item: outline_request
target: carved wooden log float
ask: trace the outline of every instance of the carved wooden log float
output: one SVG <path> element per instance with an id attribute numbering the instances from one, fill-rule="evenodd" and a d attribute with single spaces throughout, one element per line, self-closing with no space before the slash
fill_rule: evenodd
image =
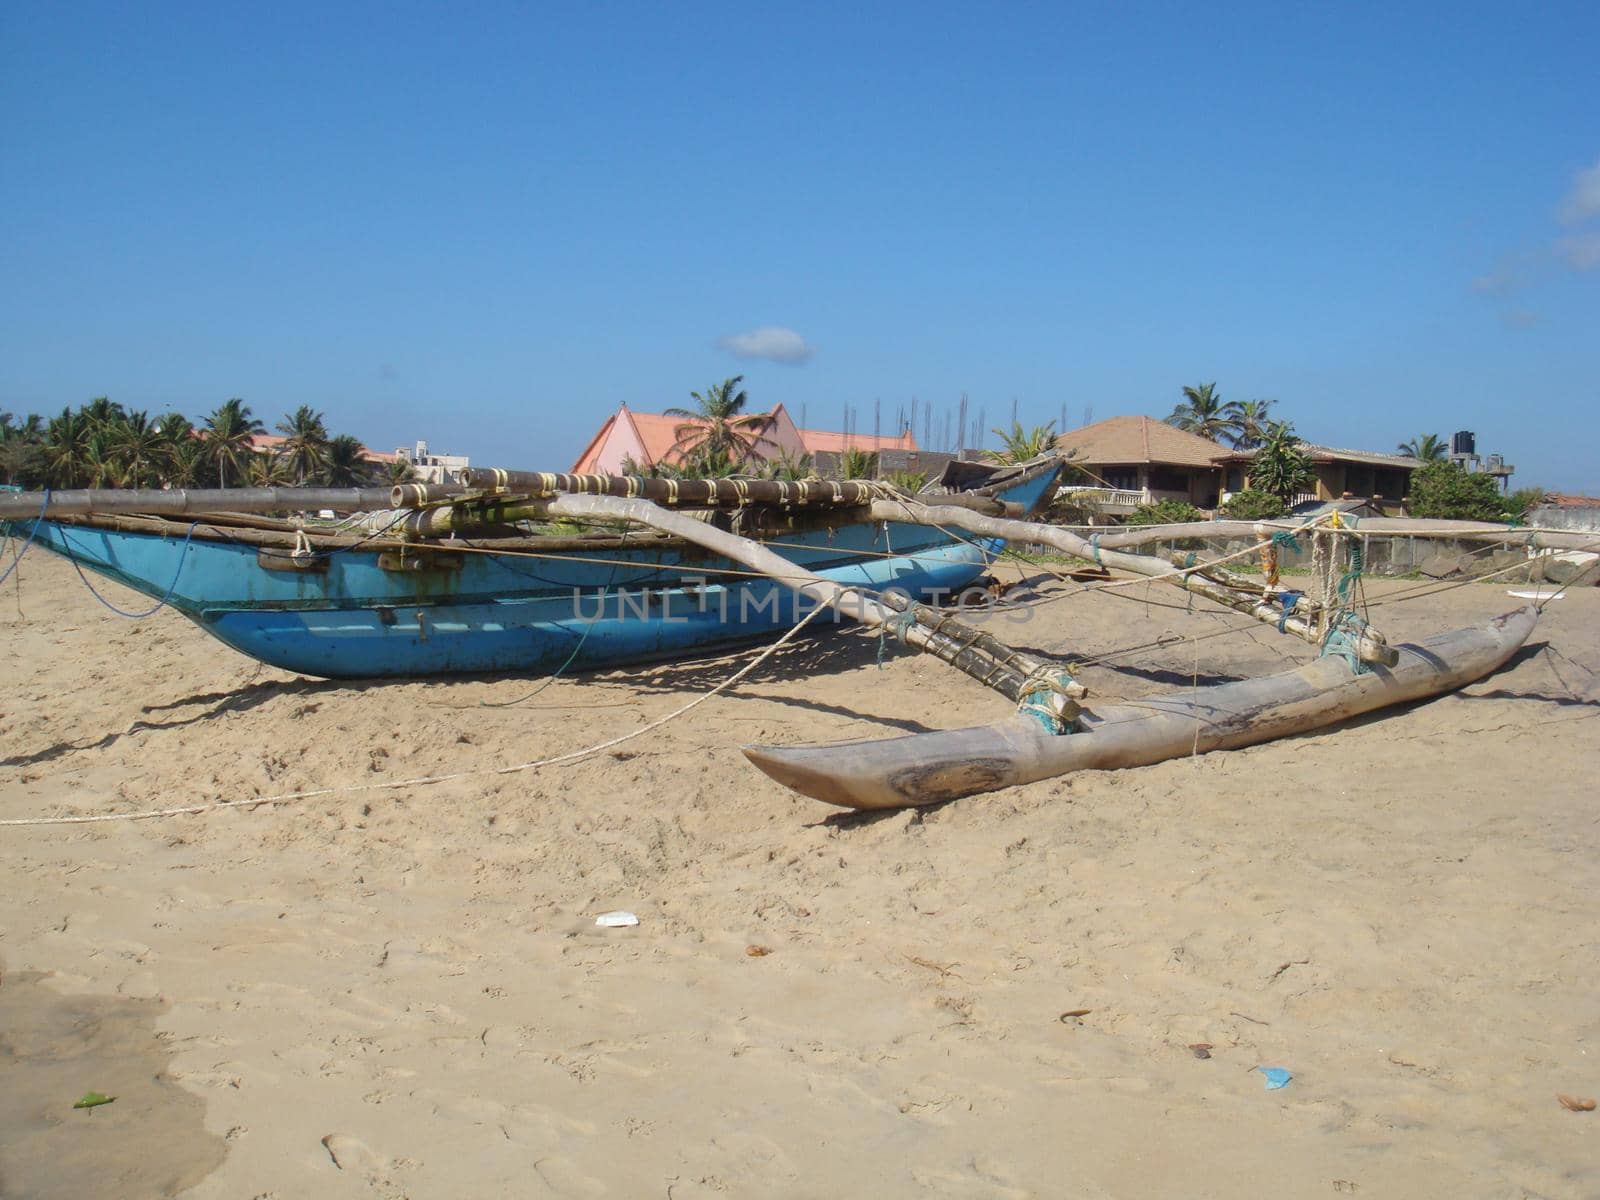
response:
<path id="1" fill-rule="evenodd" d="M 1300 668 L 1263 678 L 1177 692 L 1133 702 L 1085 707 L 1079 715 L 1080 732 L 1053 736 L 1026 718 L 1011 717 L 988 725 L 874 741 L 855 741 L 808 747 L 745 747 L 746 757 L 766 774 L 798 792 L 844 808 L 877 809 L 930 804 L 1082 770 L 1136 767 L 1199 752 L 1235 748 L 1321 728 L 1372 710 L 1452 691 L 1499 668 L 1518 650 L 1534 627 L 1538 611 L 1530 606 L 1502 615 L 1485 626 L 1456 630 L 1397 647 L 1397 665 L 1355 673 L 1342 657 L 1325 657 Z"/>

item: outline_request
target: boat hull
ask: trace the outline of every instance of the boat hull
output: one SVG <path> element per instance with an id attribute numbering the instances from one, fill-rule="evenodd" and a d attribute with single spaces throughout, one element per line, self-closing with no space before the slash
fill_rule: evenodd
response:
<path id="1" fill-rule="evenodd" d="M 796 623 L 812 606 L 780 583 L 691 546 L 645 538 L 639 546 L 513 554 L 445 548 L 415 569 L 401 569 L 374 549 L 331 552 L 315 571 L 290 569 L 289 555 L 269 556 L 281 570 L 267 565 L 254 544 L 188 535 L 182 521 L 155 533 L 42 520 L 16 523 L 23 536 L 34 529 L 37 544 L 170 605 L 221 641 L 260 661 L 295 672 L 335 679 L 462 673 L 580 670 L 714 649 L 771 635 Z M 934 601 L 967 587 L 983 574 L 1004 543 L 991 539 L 966 540 L 921 526 L 881 522 L 795 533 L 775 544 L 780 554 L 832 581 Z M 1053 474 L 1024 480 L 999 498 L 1031 507 L 1053 480 Z"/>
<path id="2" fill-rule="evenodd" d="M 1159 695 L 1138 702 L 1085 708 L 1078 733 L 1051 735 L 1029 718 L 1017 716 L 983 726 L 886 739 L 801 747 L 745 747 L 746 757 L 766 774 L 796 791 L 844 808 L 881 809 L 930 804 L 1082 770 L 1133 767 L 1211 750 L 1237 748 L 1331 725 L 1355 715 L 1452 691 L 1499 668 L 1518 650 L 1534 628 L 1538 611 L 1530 606 L 1502 615 L 1485 626 L 1457 630 L 1398 647 L 1398 664 L 1354 673 L 1341 657 L 1325 657 L 1300 668 L 1267 677 Z"/>

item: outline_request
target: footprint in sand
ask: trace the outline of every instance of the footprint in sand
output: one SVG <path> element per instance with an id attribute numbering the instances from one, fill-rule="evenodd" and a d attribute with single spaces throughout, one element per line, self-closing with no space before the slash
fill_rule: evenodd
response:
<path id="1" fill-rule="evenodd" d="M 540 1179 L 556 1194 L 565 1197 L 584 1197 L 602 1195 L 607 1189 L 600 1180 L 586 1173 L 570 1160 L 559 1156 L 550 1156 L 535 1161 L 532 1166 Z"/>
<path id="2" fill-rule="evenodd" d="M 387 1164 L 374 1151 L 358 1138 L 340 1133 L 325 1135 L 321 1140 L 335 1166 L 341 1170 L 373 1175 L 380 1174 Z"/>

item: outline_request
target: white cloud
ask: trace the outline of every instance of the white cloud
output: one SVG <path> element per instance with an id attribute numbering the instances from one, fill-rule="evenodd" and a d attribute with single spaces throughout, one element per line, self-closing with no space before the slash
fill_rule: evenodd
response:
<path id="1" fill-rule="evenodd" d="M 741 358 L 762 359 L 788 365 L 801 365 L 813 356 L 816 348 L 808 343 L 798 332 L 782 326 L 763 326 L 748 331 L 725 335 L 717 339 L 716 346 Z"/>
<path id="2" fill-rule="evenodd" d="M 1508 258 L 1503 258 L 1490 272 L 1473 280 L 1472 286 L 1475 291 L 1498 297 L 1507 297 L 1527 284 L 1527 276 L 1523 264 Z"/>
<path id="3" fill-rule="evenodd" d="M 1567 235 L 1544 243 L 1535 250 L 1505 255 L 1487 272 L 1472 280 L 1472 290 L 1503 302 L 1510 300 L 1514 295 L 1547 280 L 1562 267 L 1581 273 L 1600 269 L 1600 232 L 1590 224 L 1600 216 L 1600 160 L 1592 166 L 1577 172 L 1558 210 L 1560 222 L 1570 231 Z M 1522 314 L 1501 314 L 1510 323 L 1516 324 Z"/>
<path id="4" fill-rule="evenodd" d="M 1561 207 L 1561 218 L 1567 225 L 1575 225 L 1600 215 L 1600 160 L 1594 166 L 1578 172 L 1571 188 Z"/>
<path id="5" fill-rule="evenodd" d="M 1562 239 L 1557 245 L 1557 251 L 1567 264 L 1575 270 L 1582 272 L 1600 267 L 1600 231 L 1575 235 Z"/>

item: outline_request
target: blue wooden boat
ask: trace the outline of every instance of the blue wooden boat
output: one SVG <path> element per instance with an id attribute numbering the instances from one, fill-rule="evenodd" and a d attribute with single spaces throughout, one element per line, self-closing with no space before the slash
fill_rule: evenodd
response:
<path id="1" fill-rule="evenodd" d="M 783 584 L 674 538 L 613 533 L 597 537 L 495 537 L 402 545 L 386 537 L 296 533 L 291 523 L 210 515 L 198 518 L 99 515 L 12 520 L 13 532 L 79 565 L 168 604 L 224 643 L 260 661 L 298 673 L 333 678 L 420 676 L 443 673 L 581 670 L 715 649 L 789 628 L 809 609 Z M 804 527 L 763 541 L 794 563 L 835 582 L 932 601 L 961 592 L 984 573 L 1005 543 L 912 523 L 879 522 Z M 1050 493 L 1059 470 L 1055 460 L 1001 473 L 984 472 L 966 489 L 1031 511 Z"/>

